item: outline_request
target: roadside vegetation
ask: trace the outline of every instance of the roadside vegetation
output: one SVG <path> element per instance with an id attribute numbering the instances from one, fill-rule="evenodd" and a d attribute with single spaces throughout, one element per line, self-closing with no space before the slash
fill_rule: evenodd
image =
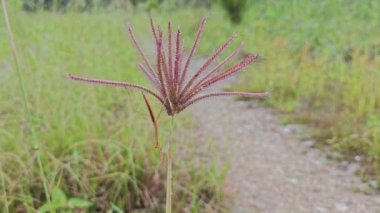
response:
<path id="1" fill-rule="evenodd" d="M 142 41 L 150 42 L 149 17 L 145 14 L 140 15 L 123 11 L 100 11 L 92 13 L 79 13 L 75 12 L 55 13 L 48 11 L 40 11 L 33 13 L 25 13 L 20 6 L 9 2 L 9 14 L 20 59 L 20 69 L 23 77 L 32 118 L 30 123 L 36 132 L 34 137 L 27 121 L 17 77 L 13 69 L 12 57 L 4 22 L 0 20 L 0 79 L 1 85 L 0 104 L 0 212 L 33 212 L 42 207 L 41 211 L 55 209 L 59 211 L 66 210 L 85 209 L 90 212 L 99 211 L 128 212 L 135 210 L 163 212 L 165 200 L 165 169 L 160 160 L 160 154 L 154 144 L 154 129 L 140 93 L 118 88 L 95 87 L 90 85 L 80 86 L 66 78 L 68 72 L 117 80 L 146 83 L 143 77 L 138 70 L 138 57 L 126 32 L 126 23 L 133 23 L 138 34 Z M 174 167 L 174 212 L 186 209 L 196 212 L 206 208 L 218 209 L 222 198 L 221 187 L 223 176 L 210 167 L 197 168 L 186 162 L 175 162 Z M 47 181 L 52 204 L 48 206 L 36 157 L 38 147 Z M 165 141 L 168 135 L 169 120 L 160 119 L 160 140 Z M 192 35 L 196 32 L 198 20 L 194 20 L 194 25 L 188 24 L 187 32 Z M 156 21 L 167 21 L 166 17 L 158 17 Z M 186 124 L 186 116 L 180 119 Z"/>
<path id="2" fill-rule="evenodd" d="M 364 167 L 360 174 L 363 179 L 380 177 L 380 42 L 379 13 L 380 5 L 379 1 L 340 1 L 336 0 L 308 1 L 293 1 L 278 1 L 258 2 L 250 8 L 241 24 L 235 31 L 244 32 L 241 36 L 245 38 L 247 45 L 255 52 L 261 52 L 263 62 L 256 66 L 255 71 L 242 76 L 241 81 L 236 87 L 243 89 L 249 88 L 253 91 L 270 87 L 272 96 L 264 102 L 284 113 L 284 122 L 309 123 L 313 132 L 313 137 L 317 139 L 321 148 L 329 152 L 338 152 L 344 155 L 337 156 L 339 161 L 343 158 L 351 160 L 360 159 Z"/>
<path id="3" fill-rule="evenodd" d="M 259 63 L 251 67 L 249 72 L 244 73 L 233 89 L 244 91 L 263 91 L 271 88 L 271 97 L 263 102 L 282 113 L 284 122 L 306 123 L 310 125 L 319 147 L 329 152 L 337 152 L 342 154 L 338 159 L 354 160 L 358 155 L 363 166 L 360 174 L 363 179 L 380 177 L 380 29 L 380 2 L 375 0 L 353 1 L 328 0 L 312 1 L 263 1 L 257 0 L 245 7 L 238 24 L 229 20 L 230 15 L 219 1 L 205 5 L 191 4 L 195 7 L 184 7 L 166 12 L 157 2 L 152 6 L 145 2 L 142 6 L 126 9 L 106 9 L 54 11 L 42 10 L 24 12 L 22 2 L 9 1 L 9 13 L 20 58 L 20 69 L 24 78 L 28 101 L 32 114 L 31 124 L 37 132 L 33 138 L 23 110 L 22 97 L 13 68 L 12 58 L 4 22 L 0 22 L 0 213 L 8 208 L 10 212 L 34 212 L 46 203 L 40 172 L 37 165 L 33 141 L 37 141 L 53 203 L 57 202 L 57 208 L 74 209 L 73 204 L 82 205 L 82 209 L 106 211 L 111 209 L 115 212 L 138 210 L 162 212 L 165 197 L 164 172 L 160 168 L 159 152 L 154 148 L 154 132 L 148 113 L 139 93 L 120 88 L 109 89 L 95 86 L 77 86 L 65 77 L 68 72 L 88 76 L 140 83 L 145 83 L 143 77 L 138 71 L 138 58 L 127 35 L 126 24 L 132 23 L 140 40 L 150 42 L 148 10 L 159 24 L 173 19 L 173 26 L 180 26 L 184 36 L 185 45 L 189 47 L 196 31 L 199 19 L 190 17 L 209 16 L 202 43 L 199 53 L 205 55 L 221 44 L 234 32 L 238 33 L 238 40 L 245 41 L 245 52 L 241 56 L 251 53 L 259 53 L 262 57 Z M 199 169 L 187 162 L 175 162 L 176 176 L 174 210 L 189 209 L 194 212 L 209 208 L 217 209 L 221 206 L 223 176 L 214 169 L 206 167 Z M 170 121 L 160 120 L 161 141 L 165 140 Z M 186 125 L 187 118 L 183 115 L 183 123 L 178 125 Z M 159 111 L 157 103 L 154 108 Z"/>

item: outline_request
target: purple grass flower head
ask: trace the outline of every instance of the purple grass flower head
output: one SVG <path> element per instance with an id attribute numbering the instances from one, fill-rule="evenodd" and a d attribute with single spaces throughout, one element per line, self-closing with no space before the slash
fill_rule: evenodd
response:
<path id="1" fill-rule="evenodd" d="M 242 71 L 249 65 L 257 60 L 259 56 L 256 54 L 251 54 L 246 56 L 236 65 L 225 68 L 228 63 L 239 53 L 243 46 L 242 44 L 233 52 L 220 62 L 212 66 L 221 55 L 230 45 L 236 36 L 235 33 L 211 55 L 198 70 L 189 73 L 190 65 L 200 42 L 204 29 L 206 18 L 202 19 L 193 45 L 189 54 L 185 54 L 180 31 L 172 32 L 171 22 L 167 23 L 167 35 L 165 41 L 163 32 L 160 26 L 155 27 L 152 18 L 150 20 L 152 33 L 155 46 L 156 56 L 154 61 L 149 60 L 143 51 L 133 32 L 132 27 L 128 28 L 129 34 L 136 49 L 142 60 L 139 66 L 141 72 L 152 85 L 153 89 L 132 83 L 82 77 L 69 74 L 70 79 L 90 83 L 133 88 L 149 94 L 156 98 L 162 105 L 169 116 L 174 116 L 189 106 L 195 103 L 208 98 L 222 96 L 240 96 L 256 98 L 262 98 L 267 96 L 267 93 L 231 92 L 205 92 L 209 88 L 221 81 L 229 77 Z M 145 95 L 144 100 L 146 101 Z"/>

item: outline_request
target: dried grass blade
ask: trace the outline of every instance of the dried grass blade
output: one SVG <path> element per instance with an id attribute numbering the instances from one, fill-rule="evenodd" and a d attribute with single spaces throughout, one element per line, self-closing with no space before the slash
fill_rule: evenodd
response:
<path id="1" fill-rule="evenodd" d="M 161 149 L 159 142 L 158 135 L 158 125 L 156 119 L 154 115 L 153 109 L 152 109 L 151 105 L 145 95 L 142 92 L 142 95 L 144 99 L 146 105 L 148 109 L 151 120 L 154 126 L 155 136 L 155 147 L 159 149 Z"/>

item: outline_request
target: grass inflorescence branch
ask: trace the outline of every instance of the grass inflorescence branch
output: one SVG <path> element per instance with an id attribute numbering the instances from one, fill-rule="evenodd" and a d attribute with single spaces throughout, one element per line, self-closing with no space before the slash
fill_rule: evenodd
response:
<path id="1" fill-rule="evenodd" d="M 223 68 L 239 53 L 243 46 L 242 44 L 222 61 L 214 67 L 212 67 L 213 63 L 218 59 L 231 44 L 236 36 L 235 33 L 213 53 L 199 69 L 194 72 L 189 72 L 192 61 L 201 40 L 206 22 L 206 18 L 202 18 L 197 33 L 196 37 L 189 54 L 185 58 L 184 46 L 181 42 L 181 34 L 179 30 L 173 32 L 171 22 L 167 22 L 167 38 L 164 40 L 164 34 L 160 26 L 155 26 L 152 17 L 150 23 L 153 36 L 155 53 L 155 58 L 151 60 L 148 59 L 136 37 L 131 26 L 127 27 L 131 40 L 142 60 L 139 66 L 141 72 L 151 84 L 152 89 L 133 83 L 90 78 L 68 74 L 69 78 L 73 80 L 96 84 L 115 86 L 127 87 L 139 90 L 144 93 L 148 93 L 157 99 L 166 111 L 167 115 L 171 116 L 172 121 L 169 141 L 167 147 L 166 157 L 167 161 L 166 207 L 166 212 L 170 213 L 172 206 L 171 202 L 172 196 L 172 156 L 171 149 L 174 139 L 174 123 L 175 115 L 179 113 L 191 105 L 208 98 L 223 96 L 239 96 L 257 98 L 267 97 L 268 93 L 230 92 L 223 92 L 203 93 L 206 89 L 223 80 L 243 70 L 259 58 L 258 54 L 250 54 L 245 57 L 237 64 L 226 69 Z M 143 98 L 148 109 L 150 117 L 155 129 L 155 147 L 160 148 L 158 140 L 158 124 L 152 108 L 146 96 L 143 93 Z"/>

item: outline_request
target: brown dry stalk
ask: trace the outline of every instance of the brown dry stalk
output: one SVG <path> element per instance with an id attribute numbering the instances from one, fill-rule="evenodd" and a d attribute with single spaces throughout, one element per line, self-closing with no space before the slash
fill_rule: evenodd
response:
<path id="1" fill-rule="evenodd" d="M 151 106 L 151 105 L 148 100 L 144 94 L 142 94 L 143 98 L 148 109 L 151 120 L 154 126 L 155 138 L 155 147 L 159 149 L 161 149 L 161 147 L 159 143 L 158 136 L 158 126 L 157 121 L 154 115 L 153 110 Z"/>

